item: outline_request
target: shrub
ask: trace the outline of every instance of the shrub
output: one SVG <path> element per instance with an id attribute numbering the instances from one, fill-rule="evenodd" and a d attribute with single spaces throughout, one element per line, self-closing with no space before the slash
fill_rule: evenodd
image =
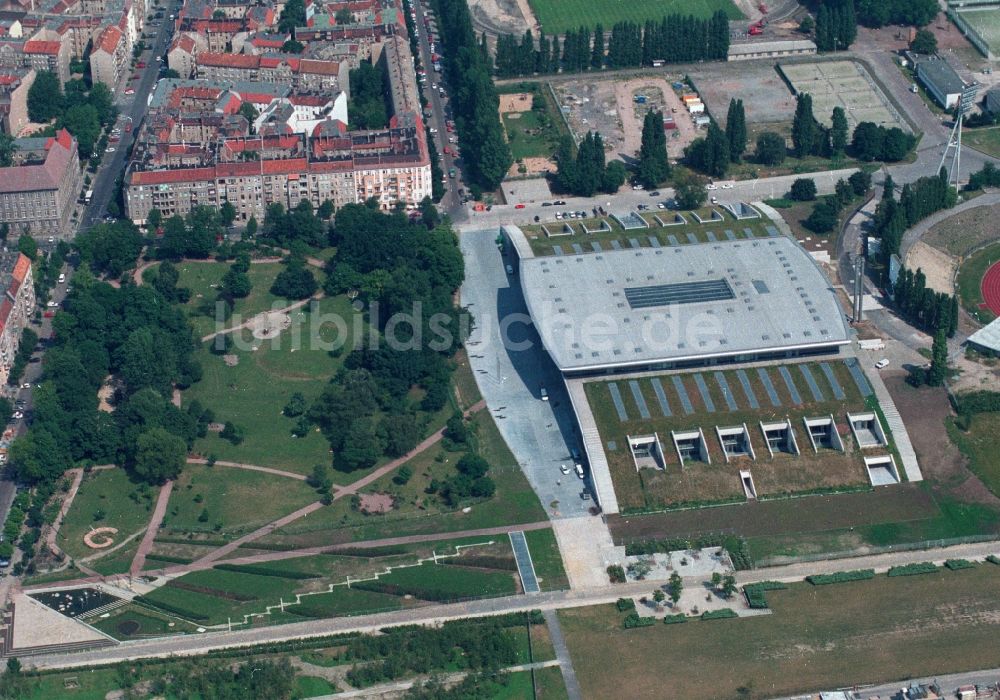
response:
<path id="1" fill-rule="evenodd" d="M 616 602 L 616 606 L 619 612 L 634 611 L 636 607 L 634 600 L 630 598 L 619 598 Z"/>
<path id="2" fill-rule="evenodd" d="M 998 565 L 1000 565 L 1000 557 L 991 554 L 986 557 L 986 561 L 993 564 Z"/>
<path id="3" fill-rule="evenodd" d="M 965 569 L 970 569 L 975 567 L 975 564 L 965 559 L 950 559 L 945 561 L 944 566 L 953 571 Z"/>
<path id="4" fill-rule="evenodd" d="M 623 625 L 625 629 L 644 627 L 653 625 L 656 621 L 654 617 L 641 617 L 636 613 L 631 613 L 624 618 Z"/>
<path id="5" fill-rule="evenodd" d="M 921 563 L 916 563 L 891 567 L 888 572 L 888 577 L 916 575 L 928 573 L 933 573 L 938 571 L 938 567 L 930 562 L 923 562 Z"/>
<path id="6" fill-rule="evenodd" d="M 785 209 L 790 208 L 795 205 L 795 202 L 790 199 L 783 197 L 779 198 L 765 199 L 764 203 L 776 209 Z"/>
<path id="7" fill-rule="evenodd" d="M 814 179 L 809 178 L 798 178 L 792 184 L 787 198 L 797 201 L 811 201 L 816 199 L 817 191 Z"/>
<path id="8" fill-rule="evenodd" d="M 159 561 L 168 563 L 185 564 L 190 564 L 193 560 L 193 559 L 168 555 L 151 553 L 146 556 L 147 560 Z"/>
<path id="9" fill-rule="evenodd" d="M 619 565 L 612 565 L 607 567 L 607 572 L 611 583 L 625 583 L 626 581 L 625 570 Z"/>
<path id="10" fill-rule="evenodd" d="M 664 624 L 676 624 L 683 623 L 687 622 L 688 618 L 685 614 L 681 613 L 677 614 L 671 615 L 666 615 L 663 619 Z"/>
<path id="11" fill-rule="evenodd" d="M 858 570 L 838 572 L 833 574 L 826 574 L 812 575 L 805 578 L 811 585 L 826 585 L 854 581 L 874 579 L 875 573 L 873 569 Z"/>
<path id="12" fill-rule="evenodd" d="M 775 581 L 764 581 L 759 583 L 747 584 L 744 588 L 748 604 L 751 608 L 760 609 L 765 609 L 769 607 L 766 599 L 765 592 L 771 590 L 783 590 L 788 587 L 783 583 Z"/>
<path id="13" fill-rule="evenodd" d="M 718 610 L 704 612 L 701 616 L 701 620 L 726 619 L 739 617 L 736 612 L 729 608 L 723 608 Z"/>

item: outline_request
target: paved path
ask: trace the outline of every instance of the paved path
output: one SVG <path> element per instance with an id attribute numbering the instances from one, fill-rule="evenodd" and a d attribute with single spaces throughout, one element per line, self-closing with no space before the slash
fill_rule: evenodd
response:
<path id="1" fill-rule="evenodd" d="M 243 323 L 208 334 L 201 338 L 201 342 L 207 342 L 220 335 L 224 335 L 248 328 L 255 323 L 257 316 L 263 315 L 287 313 L 300 308 L 315 300 L 320 300 L 325 297 L 325 293 L 321 290 L 309 298 L 297 301 L 285 307 L 262 312 L 255 315 Z"/>
<path id="2" fill-rule="evenodd" d="M 309 478 L 304 475 L 275 468 L 249 464 L 217 460 L 212 464 L 215 466 L 234 468 L 265 473 L 292 479 L 303 481 L 307 481 Z M 208 460 L 204 458 L 194 457 L 187 457 L 187 464 L 195 464 L 204 465 L 208 464 Z M 335 490 L 342 487 L 334 485 Z"/>
<path id="3" fill-rule="evenodd" d="M 868 699 L 898 697 L 897 693 L 903 686 L 908 686 L 912 683 L 921 684 L 938 683 L 946 698 L 958 697 L 954 691 L 960 686 L 967 685 L 994 686 L 1000 679 L 1000 668 L 994 668 L 968 672 L 919 678 L 877 685 L 865 685 L 855 692 L 858 698 Z M 813 700 L 818 696 L 814 693 L 788 697 L 781 700 Z"/>
<path id="4" fill-rule="evenodd" d="M 561 628 L 556 612 L 552 610 L 548 610 L 543 613 L 547 625 L 563 678 L 569 700 L 582 700 L 583 696 Z"/>
<path id="5" fill-rule="evenodd" d="M 912 446 L 907 429 L 878 371 L 867 371 L 865 373 L 874 391 L 892 434 L 893 441 L 898 451 L 907 480 L 913 482 L 922 481 L 923 477 L 917 459 L 915 451 Z"/>
<path id="6" fill-rule="evenodd" d="M 210 650 L 286 641 L 346 633 L 372 633 L 386 627 L 414 624 L 434 624 L 449 620 L 538 609 L 543 611 L 610 603 L 623 596 L 648 594 L 654 582 L 642 581 L 580 591 L 563 591 L 545 592 L 531 596 L 519 595 L 392 611 L 361 617 L 345 617 L 305 621 L 270 627 L 232 631 L 212 631 L 201 634 L 124 642 L 117 646 L 74 653 L 54 653 L 25 658 L 23 664 L 29 669 L 50 669 L 102 665 L 128 660 L 167 656 L 195 656 Z M 881 572 L 895 565 L 926 561 L 942 564 L 946 559 L 957 558 L 980 560 L 990 554 L 1000 553 L 1000 542 L 987 542 L 936 549 L 900 552 L 774 567 L 737 573 L 738 585 L 766 580 L 799 581 L 807 575 L 868 568 Z M 700 579 L 685 580 L 686 587 L 701 585 Z"/>
<path id="7" fill-rule="evenodd" d="M 137 576 L 142 570 L 145 563 L 146 557 L 153 547 L 155 538 L 165 515 L 171 493 L 175 482 L 171 480 L 167 482 L 161 487 L 153 513 L 145 533 L 131 564 L 129 572 L 132 577 Z"/>

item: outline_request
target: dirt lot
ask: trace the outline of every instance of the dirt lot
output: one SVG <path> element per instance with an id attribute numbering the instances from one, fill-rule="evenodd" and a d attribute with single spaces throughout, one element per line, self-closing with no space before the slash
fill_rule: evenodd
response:
<path id="1" fill-rule="evenodd" d="M 611 80 L 575 80 L 554 84 L 557 97 L 577 140 L 591 130 L 600 133 L 609 152 L 609 158 L 620 158 L 627 162 L 634 162 L 640 145 L 642 124 L 645 113 L 651 109 L 674 115 L 678 128 L 668 133 L 668 152 L 673 159 L 681 156 L 685 147 L 696 137 L 697 131 L 690 116 L 682 106 L 679 97 L 669 82 L 674 76 L 668 78 L 645 78 L 622 82 Z M 647 95 L 647 102 L 640 106 L 632 98 L 638 94 Z"/>
<path id="2" fill-rule="evenodd" d="M 906 384 L 904 372 L 884 372 L 883 378 L 897 408 L 906 425 L 925 478 L 948 490 L 950 494 L 964 501 L 1000 505 L 1000 502 L 966 466 L 966 459 L 948 437 L 945 426 L 945 419 L 953 413 L 945 389 L 928 387 L 915 389 Z"/>
<path id="3" fill-rule="evenodd" d="M 503 94 L 499 95 L 499 110 L 500 114 L 527 112 L 532 109 L 532 95 L 529 93 L 512 93 L 510 94 Z"/>
<path id="4" fill-rule="evenodd" d="M 918 241 L 910 247 L 905 263 L 906 267 L 912 270 L 921 269 L 926 277 L 926 283 L 928 287 L 936 291 L 950 294 L 954 293 L 954 276 L 957 270 L 957 262 L 955 258 L 940 250 L 929 245 L 923 241 Z"/>
<path id="5" fill-rule="evenodd" d="M 734 97 L 743 99 L 747 124 L 790 121 L 795 111 L 795 99 L 771 63 L 760 61 L 725 63 L 721 68 L 717 63 L 691 67 L 689 74 L 713 118 L 724 126 L 730 100 Z"/>

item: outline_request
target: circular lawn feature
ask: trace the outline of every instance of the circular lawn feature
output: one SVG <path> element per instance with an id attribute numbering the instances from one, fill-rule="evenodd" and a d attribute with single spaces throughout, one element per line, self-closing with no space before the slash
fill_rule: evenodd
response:
<path id="1" fill-rule="evenodd" d="M 133 636 L 141 630 L 141 624 L 137 621 L 133 619 L 128 619 L 117 624 L 116 631 L 123 636 Z"/>
<path id="2" fill-rule="evenodd" d="M 983 301 L 979 307 L 987 309 L 995 315 L 1000 317 L 1000 261 L 994 263 L 988 268 L 983 276 L 980 286 L 980 291 Z"/>

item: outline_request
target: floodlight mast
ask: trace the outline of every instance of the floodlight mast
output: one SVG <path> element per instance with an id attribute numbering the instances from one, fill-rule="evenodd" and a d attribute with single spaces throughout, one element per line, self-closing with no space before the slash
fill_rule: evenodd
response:
<path id="1" fill-rule="evenodd" d="M 962 142 L 962 126 L 965 115 L 975 102 L 979 87 L 979 83 L 972 83 L 963 89 L 956 107 L 956 118 L 937 171 L 939 173 L 944 166 L 950 150 L 954 149 L 952 155 L 951 168 L 948 174 L 948 184 L 954 184 L 957 190 L 959 186 Z"/>

